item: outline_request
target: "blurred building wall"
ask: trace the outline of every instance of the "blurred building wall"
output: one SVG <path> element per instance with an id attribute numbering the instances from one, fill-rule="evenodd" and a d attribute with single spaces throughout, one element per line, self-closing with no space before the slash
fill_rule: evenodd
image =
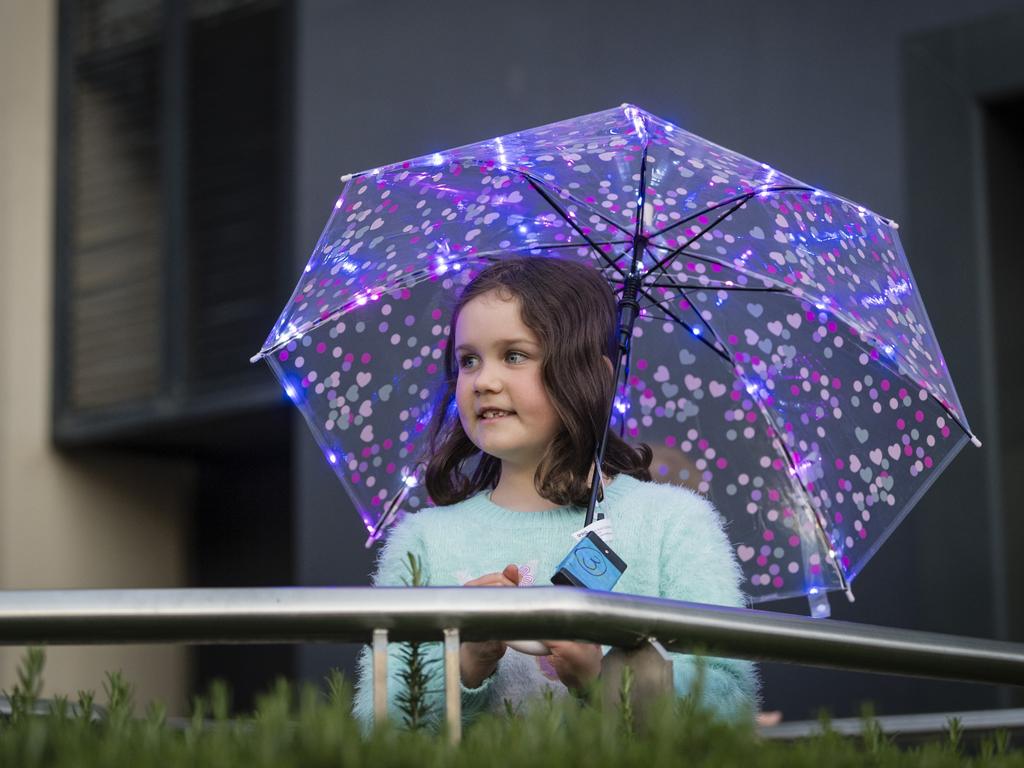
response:
<path id="1" fill-rule="evenodd" d="M 0 329 L 3 339 L 0 373 L 0 589 L 138 587 L 172 587 L 186 584 L 187 513 L 194 489 L 194 469 L 182 462 L 93 454 L 86 459 L 55 452 L 51 438 L 51 392 L 57 3 L 52 0 L 8 0 L 0 6 Z M 187 678 L 185 647 L 84 647 L 48 648 L 45 676 L 47 694 L 93 689 L 101 694 L 105 671 L 121 669 L 136 688 L 136 701 L 142 705 L 154 697 L 166 702 L 170 713 L 183 712 Z M 22 648 L 0 648 L 0 689 L 12 686 Z"/>

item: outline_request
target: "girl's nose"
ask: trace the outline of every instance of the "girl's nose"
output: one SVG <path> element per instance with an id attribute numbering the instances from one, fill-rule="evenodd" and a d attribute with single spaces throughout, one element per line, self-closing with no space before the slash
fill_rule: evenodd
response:
<path id="1" fill-rule="evenodd" d="M 496 366 L 492 365 L 487 365 L 481 361 L 474 382 L 474 389 L 476 392 L 489 391 L 499 391 L 501 387 L 501 383 L 500 378 L 497 374 Z"/>

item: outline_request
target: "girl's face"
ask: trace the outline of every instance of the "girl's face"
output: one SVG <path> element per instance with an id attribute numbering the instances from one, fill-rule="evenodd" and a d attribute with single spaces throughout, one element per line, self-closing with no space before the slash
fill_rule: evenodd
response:
<path id="1" fill-rule="evenodd" d="M 461 423 L 466 434 L 480 450 L 499 459 L 528 469 L 538 464 L 546 448 L 561 428 L 561 423 L 543 384 L 541 376 L 542 349 L 536 336 L 522 321 L 519 299 L 503 299 L 495 290 L 476 297 L 463 306 L 458 318 L 455 331 L 455 358 L 458 369 L 456 399 Z"/>

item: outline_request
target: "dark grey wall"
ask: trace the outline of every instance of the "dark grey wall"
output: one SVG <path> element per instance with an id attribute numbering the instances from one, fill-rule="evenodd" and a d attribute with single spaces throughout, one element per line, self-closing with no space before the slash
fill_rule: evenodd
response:
<path id="1" fill-rule="evenodd" d="M 888 3 L 738 2 L 711 5 L 679 2 L 361 3 L 308 0 L 298 5 L 295 207 L 295 262 L 298 275 L 339 191 L 339 175 L 630 101 L 693 132 L 771 164 L 803 180 L 851 198 L 902 222 L 909 255 L 956 382 L 971 381 L 977 359 L 955 350 L 973 343 L 971 330 L 982 325 L 975 311 L 967 332 L 956 331 L 954 308 L 944 300 L 945 279 L 925 248 L 915 253 L 916 225 L 927 226 L 927 205 L 918 222 L 908 220 L 913 148 L 928 136 L 907 133 L 913 93 L 908 93 L 906 53 L 909 39 L 930 29 L 962 25 L 1001 12 L 1024 13 L 1024 3 L 992 0 Z M 995 637 L 997 620 L 989 562 L 977 562 L 985 547 L 966 547 L 935 530 L 958 514 L 979 514 L 985 543 L 993 539 L 979 464 L 998 459 L 991 444 L 971 458 L 959 457 L 855 582 L 856 605 L 833 599 L 834 617 L 856 621 Z M 856 713 L 860 700 L 874 700 L 880 713 L 994 706 L 1001 701 L 995 689 L 764 665 L 766 707 L 783 709 L 789 719 L 808 716 L 824 705 L 838 715 Z M 362 549 L 365 532 L 308 434 L 296 434 L 296 560 L 301 584 L 366 584 L 371 556 Z M 331 663 L 349 663 L 352 650 L 300 649 L 299 672 L 315 680 Z M 983 387 L 967 387 L 964 405 L 976 431 L 983 438 Z M 952 508 L 962 504 L 972 486 L 980 489 L 972 509 Z M 916 132 L 943 131 L 942 125 L 913 126 Z M 792 603 L 771 608 L 804 611 L 804 606 Z M 932 573 L 942 562 L 951 574 Z"/>

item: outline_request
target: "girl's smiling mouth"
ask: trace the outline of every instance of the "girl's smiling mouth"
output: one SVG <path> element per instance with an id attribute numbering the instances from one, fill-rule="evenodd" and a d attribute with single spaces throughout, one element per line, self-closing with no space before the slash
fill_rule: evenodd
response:
<path id="1" fill-rule="evenodd" d="M 480 412 L 479 417 L 482 421 L 495 421 L 508 416 L 515 415 L 515 411 L 507 411 L 499 409 L 489 408 L 490 409 L 485 409 Z"/>

